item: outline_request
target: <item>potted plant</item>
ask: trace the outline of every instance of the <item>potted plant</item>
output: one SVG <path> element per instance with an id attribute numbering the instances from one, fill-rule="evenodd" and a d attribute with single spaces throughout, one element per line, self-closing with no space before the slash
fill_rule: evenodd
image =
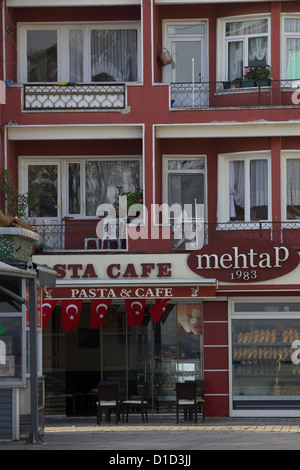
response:
<path id="1" fill-rule="evenodd" d="M 224 91 L 226 89 L 230 89 L 231 83 L 230 81 L 224 81 L 223 83 L 223 87 Z"/>
<path id="2" fill-rule="evenodd" d="M 243 87 L 252 87 L 257 86 L 260 84 L 262 86 L 266 86 L 269 84 L 269 80 L 270 70 L 268 65 L 264 66 L 249 66 L 245 68 L 243 83 Z"/>
<path id="3" fill-rule="evenodd" d="M 240 78 L 235 78 L 233 81 L 233 83 L 236 89 L 237 88 L 241 88 L 242 84 L 242 79 Z"/>

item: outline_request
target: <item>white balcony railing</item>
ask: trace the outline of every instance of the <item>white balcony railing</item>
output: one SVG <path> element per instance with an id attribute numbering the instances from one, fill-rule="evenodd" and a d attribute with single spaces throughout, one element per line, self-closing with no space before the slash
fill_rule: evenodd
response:
<path id="1" fill-rule="evenodd" d="M 72 110 L 76 109 L 93 110 L 116 110 L 125 108 L 125 84 L 108 83 L 110 84 L 69 84 L 65 85 L 51 84 L 26 84 L 23 86 L 24 92 L 24 110 L 38 111 L 45 110 Z"/>

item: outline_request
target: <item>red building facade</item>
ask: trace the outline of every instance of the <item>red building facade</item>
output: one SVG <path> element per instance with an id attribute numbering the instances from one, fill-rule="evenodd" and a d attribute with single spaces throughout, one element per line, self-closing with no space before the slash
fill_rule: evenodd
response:
<path id="1" fill-rule="evenodd" d="M 300 171 L 299 98 L 300 70 L 297 57 L 300 40 L 300 1 L 245 2 L 158 0 L 107 0 L 98 5 L 93 1 L 5 0 L 2 4 L 4 102 L 1 107 L 2 133 L 1 165 L 12 175 L 22 193 L 34 192 L 35 202 L 28 210 L 28 219 L 40 233 L 43 254 L 35 253 L 33 260 L 57 269 L 57 288 L 44 292 L 44 302 L 57 300 L 44 331 L 43 365 L 46 378 L 46 411 L 66 413 L 93 410 L 92 390 L 100 379 L 120 381 L 123 398 L 136 393 L 145 379 L 151 382 L 151 405 L 154 412 L 173 409 L 176 381 L 204 379 L 206 416 L 289 416 L 299 414 L 300 388 L 296 351 L 300 321 L 298 252 L 299 246 Z M 124 240 L 103 241 L 96 230 L 102 218 L 98 206 L 113 203 L 119 186 L 126 192 L 143 188 L 142 230 L 129 224 Z M 163 220 L 162 212 L 152 213 L 153 206 L 190 204 L 193 210 L 185 225 L 185 234 L 177 237 L 178 223 L 173 213 Z M 81 315 L 75 331 L 62 331 L 63 301 L 80 301 Z M 105 323 L 96 329 L 90 328 L 92 301 L 111 300 Z M 142 325 L 129 325 L 125 300 L 146 301 Z M 153 320 L 150 308 L 163 299 L 170 300 L 159 322 Z M 199 231 L 194 222 L 201 211 Z M 196 324 L 201 318 L 201 329 L 190 326 Z"/>

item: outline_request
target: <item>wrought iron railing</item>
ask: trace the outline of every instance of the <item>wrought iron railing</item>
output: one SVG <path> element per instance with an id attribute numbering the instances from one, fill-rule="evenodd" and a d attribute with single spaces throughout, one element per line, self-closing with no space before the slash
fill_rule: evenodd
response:
<path id="1" fill-rule="evenodd" d="M 300 80 L 269 80 L 265 82 L 234 81 L 230 82 L 223 81 L 211 82 L 179 83 L 170 83 L 170 105 L 171 109 L 182 109 L 195 110 L 213 108 L 236 107 L 279 106 L 294 106 L 299 105 L 297 94 L 297 90 L 300 90 Z"/>
<path id="2" fill-rule="evenodd" d="M 300 220 L 296 221 L 274 222 L 263 221 L 251 222 L 239 222 L 239 221 L 224 223 L 200 223 L 197 229 L 194 223 L 193 224 L 182 228 L 181 237 L 178 228 L 172 227 L 170 239 L 170 251 L 187 250 L 192 250 L 200 248 L 204 245 L 215 241 L 228 240 L 254 239 L 265 240 L 286 244 L 300 249 Z M 130 240 L 124 237 L 119 241 L 117 237 L 109 242 L 106 239 L 102 240 L 97 237 L 96 228 L 97 221 L 92 222 L 89 220 L 78 222 L 74 221 L 70 224 L 67 222 L 55 224 L 49 224 L 45 223 L 35 225 L 36 230 L 40 237 L 40 245 L 38 248 L 46 252 L 69 251 L 130 251 L 132 246 Z"/>
<path id="3" fill-rule="evenodd" d="M 53 84 L 24 84 L 23 88 L 24 94 L 23 101 L 25 110 L 37 111 L 46 110 L 63 110 L 82 109 L 86 110 L 105 109 L 124 109 L 126 105 L 125 90 L 125 84 L 115 83 L 107 83 L 103 84 L 69 84 L 65 85 Z"/>

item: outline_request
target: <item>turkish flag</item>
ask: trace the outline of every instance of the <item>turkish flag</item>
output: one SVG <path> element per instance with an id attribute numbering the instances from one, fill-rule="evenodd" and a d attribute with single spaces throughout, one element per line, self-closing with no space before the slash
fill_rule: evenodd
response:
<path id="1" fill-rule="evenodd" d="M 155 301 L 156 305 L 149 309 L 149 313 L 150 313 L 153 319 L 156 323 L 158 323 L 169 302 L 170 302 L 170 299 L 166 299 L 160 300 L 162 299 L 156 299 Z"/>
<path id="2" fill-rule="evenodd" d="M 47 323 L 53 310 L 57 304 L 58 302 L 58 300 L 44 300 L 44 302 L 42 304 L 42 326 L 43 328 L 47 326 Z"/>
<path id="3" fill-rule="evenodd" d="M 146 300 L 142 299 L 135 299 L 131 300 L 127 299 L 128 300 L 125 300 L 127 316 L 127 322 L 129 326 L 140 326 L 142 323 Z"/>
<path id="4" fill-rule="evenodd" d="M 67 332 L 71 331 L 75 331 L 78 325 L 79 320 L 81 313 L 82 304 L 82 300 L 61 300 L 61 327 L 63 331 Z"/>
<path id="5" fill-rule="evenodd" d="M 105 323 L 106 319 L 106 316 L 112 300 L 94 299 L 92 300 L 91 301 L 91 309 L 90 324 L 90 328 L 93 329 L 99 328 L 100 324 Z"/>

